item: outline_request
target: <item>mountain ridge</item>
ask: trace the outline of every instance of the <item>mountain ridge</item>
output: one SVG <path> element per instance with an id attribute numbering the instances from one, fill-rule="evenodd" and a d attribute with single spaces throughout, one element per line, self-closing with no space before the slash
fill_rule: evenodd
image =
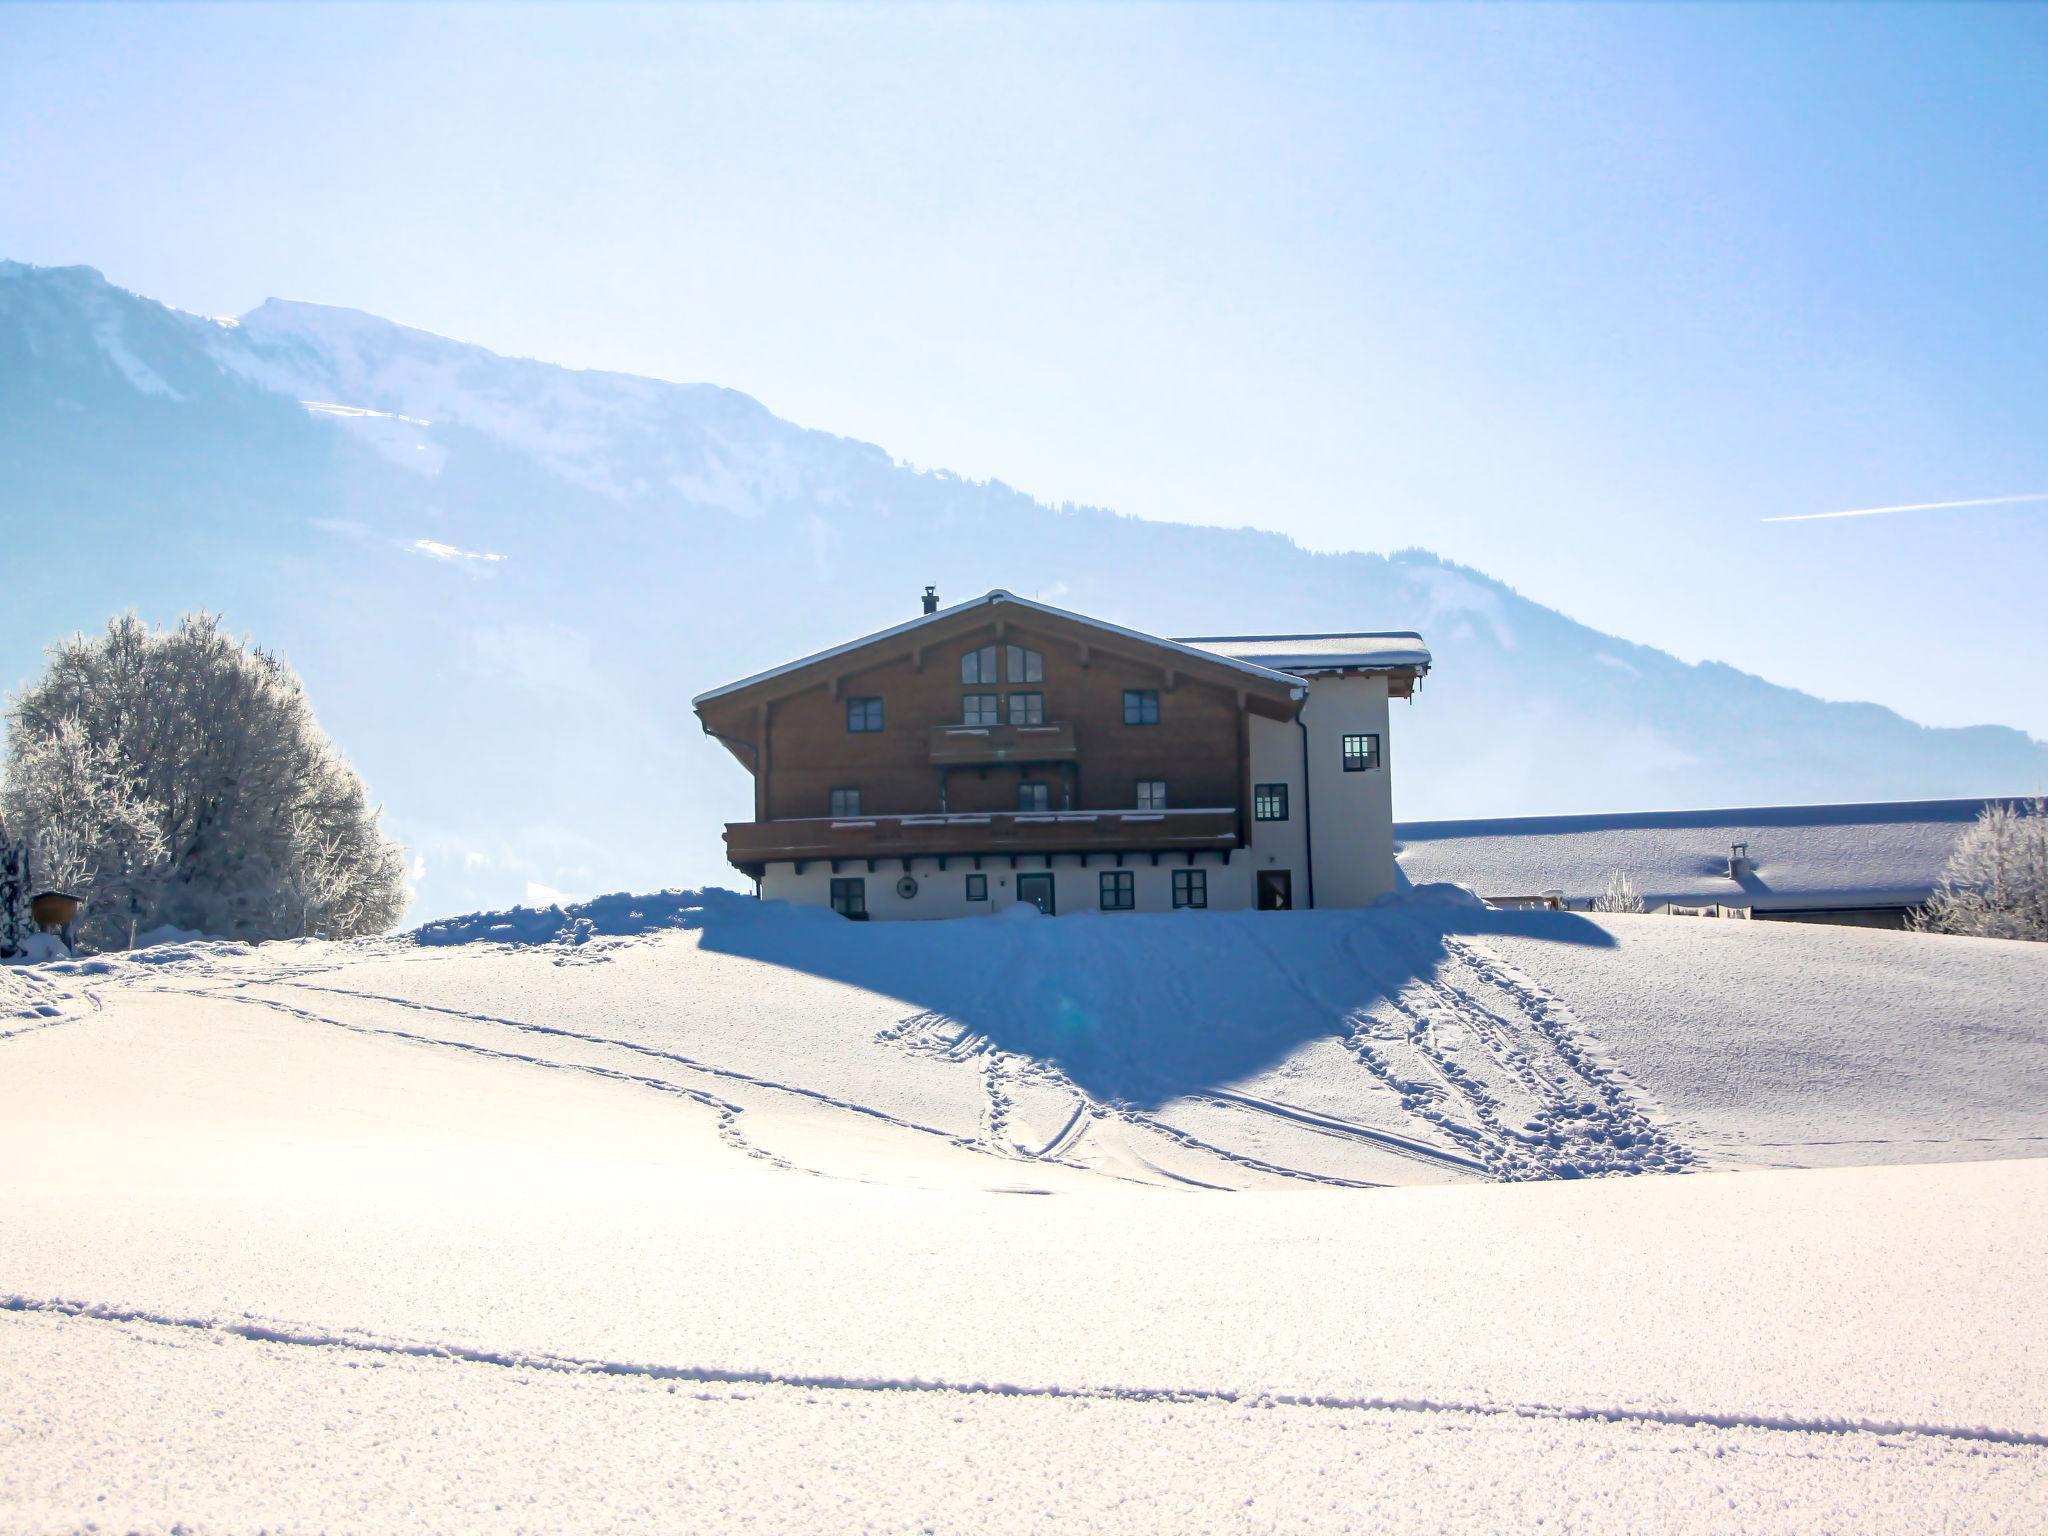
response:
<path id="1" fill-rule="evenodd" d="M 513 358 L 344 306 L 268 300 L 232 324 L 175 310 L 111 285 L 91 269 L 0 264 L 0 504 L 49 593 L 0 619 L 8 682 L 26 674 L 42 642 L 132 606 L 157 619 L 209 605 L 297 658 L 322 708 L 421 855 L 422 912 L 500 904 L 534 887 L 579 890 L 731 878 L 718 862 L 717 823 L 744 810 L 745 787 L 695 733 L 685 701 L 707 687 L 901 620 L 926 581 L 955 596 L 1001 586 L 1157 633 L 1418 628 L 1439 658 L 1420 705 L 1395 726 L 1396 813 L 1405 818 L 2022 793 L 2048 779 L 2048 748 L 2009 726 L 1924 727 L 1879 704 L 1827 702 L 1718 662 L 1695 663 L 1582 625 L 1490 576 L 1404 543 L 1390 553 L 1315 553 L 1272 531 L 1156 522 L 901 463 L 877 445 L 788 422 L 742 391 Z"/>

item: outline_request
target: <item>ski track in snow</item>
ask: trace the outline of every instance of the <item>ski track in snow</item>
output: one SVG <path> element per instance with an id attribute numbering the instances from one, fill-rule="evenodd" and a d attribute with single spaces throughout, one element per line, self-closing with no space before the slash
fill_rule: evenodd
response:
<path id="1" fill-rule="evenodd" d="M 592 1064 L 572 1062 L 532 1054 L 497 1050 L 470 1042 L 433 1037 L 409 1031 L 350 1023 L 270 998 L 201 989 L 195 995 L 272 1009 L 294 1018 L 360 1034 L 399 1039 L 409 1043 L 439 1047 L 543 1069 L 573 1072 L 643 1087 L 685 1098 L 715 1112 L 718 1136 L 736 1151 L 787 1171 L 829 1177 L 822 1170 L 801 1167 L 749 1140 L 738 1126 L 745 1107 L 703 1091 L 652 1076 L 629 1073 Z"/>
<path id="2" fill-rule="evenodd" d="M 347 1329 L 311 1330 L 246 1316 L 242 1320 L 181 1315 L 53 1297 L 0 1294 L 0 1313 L 50 1315 L 119 1327 L 175 1329 L 250 1342 L 562 1374 L 626 1377 L 717 1385 L 782 1386 L 816 1391 L 907 1392 L 1128 1402 L 1287 1406 L 1331 1410 L 1578 1420 L 1704 1428 L 1766 1430 L 1792 1434 L 1912 1436 L 1993 1447 L 2048 1447 L 2048 1433 L 1990 1425 L 1949 1424 L 1847 1415 L 1837 1417 L 1737 1413 L 1614 1404 L 1524 1402 L 1403 1396 L 1337 1395 L 1205 1387 L 1062 1384 L 800 1373 L 586 1357 L 387 1336 Z"/>
<path id="3" fill-rule="evenodd" d="M 1187 1150 L 1218 1159 L 1240 1171 L 1343 1188 L 1380 1188 L 1383 1184 L 1281 1164 L 1207 1140 L 1129 1105 L 1095 1100 L 1054 1065 L 995 1047 L 992 1042 L 946 1015 L 922 1011 L 878 1033 L 875 1039 L 913 1053 L 961 1061 L 978 1054 L 981 1058 L 980 1080 L 986 1101 L 982 1113 L 983 1134 L 977 1148 L 996 1156 L 1088 1168 L 1070 1155 L 1097 1124 L 1112 1122 L 1157 1136 Z M 1006 1085 L 1020 1078 L 1060 1087 L 1075 1098 L 1075 1107 L 1060 1131 L 1037 1152 L 1015 1144 L 1007 1130 L 1014 1103 Z M 1215 1189 L 1229 1189 L 1165 1169 L 1139 1155 L 1146 1167 L 1175 1183 Z"/>

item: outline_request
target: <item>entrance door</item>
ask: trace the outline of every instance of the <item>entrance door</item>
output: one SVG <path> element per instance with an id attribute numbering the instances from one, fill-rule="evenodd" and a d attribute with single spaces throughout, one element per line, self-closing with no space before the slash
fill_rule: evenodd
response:
<path id="1" fill-rule="evenodd" d="M 1055 915 L 1054 879 L 1050 872 L 1036 873 L 1020 873 L 1017 877 L 1017 895 L 1019 900 L 1035 905 L 1042 914 L 1049 917 Z"/>
<path id="2" fill-rule="evenodd" d="M 1262 870 L 1258 872 L 1257 889 L 1257 908 L 1263 911 L 1278 911 L 1291 910 L 1291 872 L 1284 870 Z"/>

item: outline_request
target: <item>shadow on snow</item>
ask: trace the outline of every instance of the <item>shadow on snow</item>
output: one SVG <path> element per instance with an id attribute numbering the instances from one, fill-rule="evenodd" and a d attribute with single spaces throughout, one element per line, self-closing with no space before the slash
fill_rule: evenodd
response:
<path id="1" fill-rule="evenodd" d="M 1049 920 L 1035 916 L 860 924 L 830 913 L 713 890 L 613 896 L 571 906 L 473 915 L 427 924 L 415 936 L 422 945 L 482 943 L 570 945 L 673 928 L 698 931 L 700 947 L 900 999 L 909 1013 L 948 1017 L 1000 1049 L 1054 1063 L 1095 1099 L 1146 1108 L 1253 1076 L 1315 1038 L 1345 1036 L 1359 1015 L 1438 971 L 1451 938 L 1509 934 L 1564 944 L 1612 947 L 1607 931 L 1575 914 L 1413 904 L 1351 911 L 1075 915 Z"/>

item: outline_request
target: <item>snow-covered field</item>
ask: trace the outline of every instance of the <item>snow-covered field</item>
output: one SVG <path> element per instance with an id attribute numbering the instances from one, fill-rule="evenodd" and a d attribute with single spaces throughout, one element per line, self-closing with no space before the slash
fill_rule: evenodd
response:
<path id="1" fill-rule="evenodd" d="M 174 944 L 110 959 L 0 971 L 0 1530 L 620 1529 L 1135 1530 L 2038 1530 L 2048 1524 L 2047 947 L 1814 927 L 1439 909 L 857 925 L 711 894 L 461 920 L 404 939 L 343 946 Z"/>

